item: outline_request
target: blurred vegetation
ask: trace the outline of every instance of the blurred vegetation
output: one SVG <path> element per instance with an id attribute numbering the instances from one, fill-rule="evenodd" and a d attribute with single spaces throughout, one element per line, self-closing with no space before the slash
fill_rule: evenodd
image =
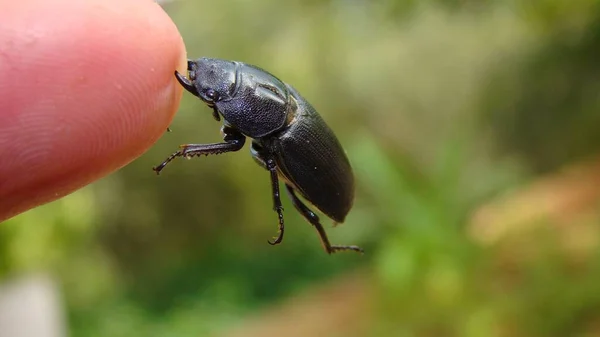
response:
<path id="1" fill-rule="evenodd" d="M 209 56 L 243 61 L 263 67 L 295 86 L 320 112 L 344 143 L 358 179 L 357 200 L 345 224 L 328 231 L 332 242 L 358 244 L 367 249 L 367 255 L 343 254 L 328 256 L 321 249 L 316 234 L 285 199 L 286 234 L 283 244 L 274 248 L 265 243 L 276 231 L 276 217 L 272 209 L 268 175 L 245 152 L 172 163 L 159 178 L 150 170 L 180 144 L 218 141 L 220 126 L 212 120 L 210 109 L 186 94 L 172 128 L 150 152 L 118 172 L 66 198 L 8 220 L 0 226 L 0 277 L 40 270 L 51 271 L 62 284 L 67 302 L 72 336 L 202 336 L 218 334 L 240 323 L 247 315 L 346 271 L 364 268 L 372 274 L 377 293 L 372 336 L 588 336 L 600 334 L 600 261 L 597 248 L 575 268 L 557 245 L 557 235 L 550 229 L 536 230 L 504 245 L 478 246 L 467 233 L 470 214 L 489 201 L 576 160 L 594 157 L 600 150 L 600 5 L 596 0 L 488 1 L 413 1 L 385 0 L 319 1 L 231 0 L 214 2 L 181 0 L 165 6 L 181 31 L 191 57 Z M 589 219 L 596 229 L 599 217 Z"/>

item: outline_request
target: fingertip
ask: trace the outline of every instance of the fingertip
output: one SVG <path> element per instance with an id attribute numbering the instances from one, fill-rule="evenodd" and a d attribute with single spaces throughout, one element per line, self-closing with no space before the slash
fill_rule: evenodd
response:
<path id="1" fill-rule="evenodd" d="M 0 5 L 0 13 L 4 12 L 11 30 L 0 28 L 0 55 L 9 61 L 0 66 L 0 158 L 0 221 L 28 209 L 61 197 L 114 171 L 130 162 L 147 150 L 166 130 L 179 106 L 182 90 L 173 75 L 174 69 L 186 69 L 185 47 L 176 26 L 160 6 L 149 0 L 88 0 L 84 2 L 29 0 L 22 2 L 7 2 Z M 59 17 L 47 13 L 60 13 Z"/>

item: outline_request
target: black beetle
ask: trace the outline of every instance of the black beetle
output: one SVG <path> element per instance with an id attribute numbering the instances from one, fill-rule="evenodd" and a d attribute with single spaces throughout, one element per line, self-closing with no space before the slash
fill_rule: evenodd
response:
<path id="1" fill-rule="evenodd" d="M 175 75 L 179 83 L 188 91 L 198 97 L 213 109 L 213 117 L 218 121 L 223 117 L 224 121 L 221 131 L 225 142 L 208 144 L 185 144 L 153 170 L 158 174 L 174 158 L 226 153 L 240 150 L 244 146 L 246 137 L 252 138 L 251 153 L 256 162 L 270 172 L 274 210 L 278 213 L 279 225 L 278 236 L 269 242 L 272 246 L 282 242 L 284 231 L 283 209 L 280 198 L 279 177 L 285 182 L 286 189 L 294 206 L 316 229 L 327 253 L 345 250 L 364 252 L 360 247 L 331 245 L 318 216 L 299 199 L 298 193 L 337 223 L 343 222 L 353 203 L 354 195 L 354 179 L 351 166 L 339 141 L 317 112 L 295 89 L 259 67 L 234 61 L 206 58 L 188 61 L 188 78 L 175 70 Z"/>

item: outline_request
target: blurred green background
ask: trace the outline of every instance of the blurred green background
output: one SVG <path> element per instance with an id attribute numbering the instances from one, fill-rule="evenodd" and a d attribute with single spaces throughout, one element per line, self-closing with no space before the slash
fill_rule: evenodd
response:
<path id="1" fill-rule="evenodd" d="M 202 1 L 180 0 L 164 5 L 182 33 L 190 58 L 205 56 L 237 60 L 261 66 L 297 88 L 315 106 L 344 144 L 357 176 L 357 199 L 346 223 L 334 229 L 325 221 L 332 243 L 359 244 L 368 252 L 363 256 L 350 253 L 326 256 L 314 231 L 284 198 L 286 234 L 283 244 L 272 248 L 265 241 L 277 232 L 267 173 L 252 161 L 247 148 L 237 153 L 172 163 L 159 178 L 150 170 L 181 144 L 220 141 L 219 126 L 211 117 L 211 110 L 187 93 L 169 132 L 152 149 L 129 166 L 69 196 L 6 221 L 0 227 L 0 280 L 42 269 L 57 279 L 65 297 L 70 336 L 220 336 L 288 300 L 335 279 L 334 287 L 363 276 L 369 306 L 356 308 L 365 318 L 365 329 L 348 330 L 341 326 L 330 335 L 369 336 L 600 336 L 600 253 L 598 249 L 600 196 L 587 203 L 584 221 L 578 216 L 580 207 L 566 220 L 543 215 L 522 222 L 542 224 L 484 245 L 473 233 L 474 216 L 483 206 L 528 187 L 543 176 L 557 174 L 567 165 L 595 158 L 600 149 L 600 2 L 593 0 L 486 1 L 332 0 L 311 1 L 241 0 Z M 512 206 L 477 227 L 483 233 L 493 232 L 521 212 L 537 208 L 543 195 Z M 569 251 L 561 243 L 567 232 L 572 239 Z"/>

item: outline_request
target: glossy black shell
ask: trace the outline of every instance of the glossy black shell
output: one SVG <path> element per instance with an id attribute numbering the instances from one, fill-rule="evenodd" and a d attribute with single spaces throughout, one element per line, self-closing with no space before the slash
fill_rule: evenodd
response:
<path id="1" fill-rule="evenodd" d="M 336 222 L 341 224 L 353 205 L 354 193 L 354 178 L 351 166 L 345 152 L 335 135 L 310 103 L 303 98 L 293 87 L 287 85 L 288 91 L 297 105 L 294 117 L 284 130 L 260 140 L 264 147 L 271 148 L 275 155 L 280 175 L 283 179 L 291 184 L 303 197 Z"/>

